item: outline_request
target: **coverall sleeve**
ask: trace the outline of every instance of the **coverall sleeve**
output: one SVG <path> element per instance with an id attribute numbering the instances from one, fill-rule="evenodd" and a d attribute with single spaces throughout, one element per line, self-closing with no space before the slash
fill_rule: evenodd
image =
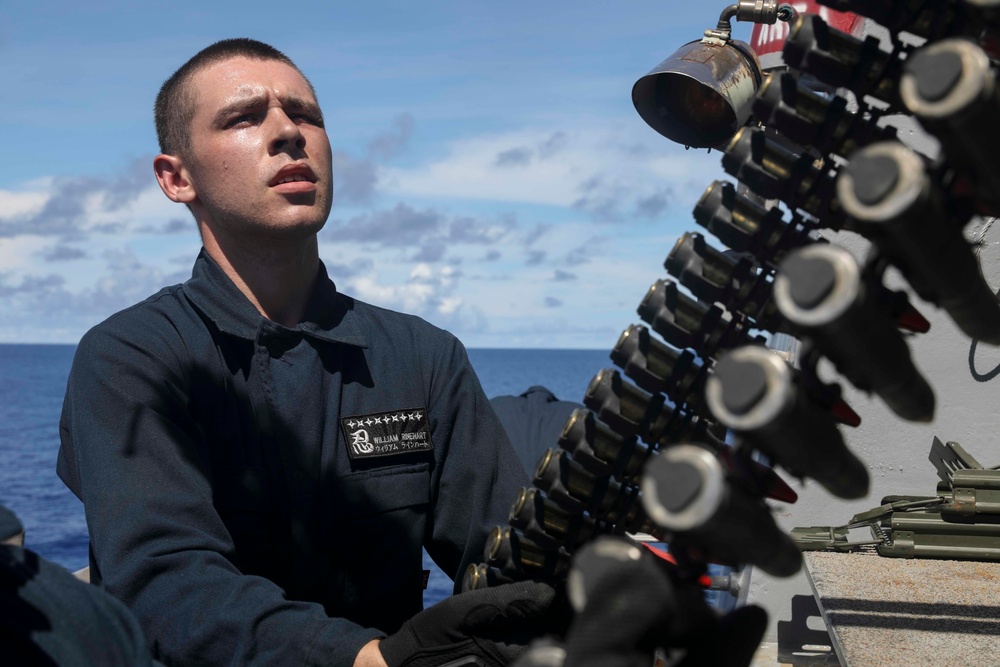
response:
<path id="1" fill-rule="evenodd" d="M 91 541 L 91 562 L 106 589 L 124 602 L 137 616 L 157 658 L 169 665 L 351 665 L 360 647 L 383 633 L 362 627 L 347 620 L 328 617 L 320 604 L 287 600 L 282 589 L 265 578 L 243 574 L 236 565 L 233 541 L 214 506 L 205 439 L 188 406 L 193 369 L 178 360 L 185 358 L 182 341 L 165 333 L 147 333 L 127 335 L 106 325 L 92 331 L 80 342 L 70 375 L 61 423 L 60 477 L 83 500 Z"/>
<path id="2" fill-rule="evenodd" d="M 486 538 L 494 526 L 507 524 L 510 509 L 520 488 L 530 484 L 499 420 L 493 410 L 470 363 L 464 345 L 452 337 L 453 344 L 445 353 L 433 376 L 430 414 L 433 440 L 436 446 L 443 445 L 440 463 L 433 479 L 433 516 L 429 528 L 432 533 L 426 546 L 429 554 L 444 572 L 453 578 L 455 592 L 459 592 L 463 574 L 469 564 L 483 562 Z"/>

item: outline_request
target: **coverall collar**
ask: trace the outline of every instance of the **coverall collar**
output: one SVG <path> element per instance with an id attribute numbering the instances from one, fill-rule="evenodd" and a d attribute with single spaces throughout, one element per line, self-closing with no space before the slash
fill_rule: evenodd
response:
<path id="1" fill-rule="evenodd" d="M 290 332 L 297 331 L 325 341 L 335 342 L 367 348 L 367 341 L 357 323 L 352 306 L 353 300 L 339 293 L 328 275 L 324 264 L 320 260 L 317 284 L 302 321 L 293 328 L 287 328 L 265 319 L 212 258 L 202 249 L 194 265 L 191 279 L 185 283 L 184 290 L 193 303 L 214 322 L 221 332 L 254 341 L 263 324 L 273 330 L 285 329 Z"/>

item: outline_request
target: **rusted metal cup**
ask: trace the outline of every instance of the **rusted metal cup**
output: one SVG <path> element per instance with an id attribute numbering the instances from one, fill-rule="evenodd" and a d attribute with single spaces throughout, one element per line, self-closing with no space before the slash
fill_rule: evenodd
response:
<path id="1" fill-rule="evenodd" d="M 750 117 L 753 98 L 762 81 L 760 62 L 746 43 L 735 40 L 722 42 L 706 39 L 687 43 L 635 83 L 632 93 L 633 104 L 644 121 L 659 133 L 671 140 L 689 147 L 708 148 L 725 145 Z"/>

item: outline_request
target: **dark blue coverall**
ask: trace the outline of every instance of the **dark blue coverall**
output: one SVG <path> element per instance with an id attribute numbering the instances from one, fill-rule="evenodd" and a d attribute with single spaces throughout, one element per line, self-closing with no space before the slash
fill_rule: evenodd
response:
<path id="1" fill-rule="evenodd" d="M 458 340 L 420 319 L 371 306 L 338 293 L 322 267 L 304 322 L 291 329 L 265 319 L 203 250 L 188 282 L 167 289 L 97 325 L 81 340 L 70 375 L 61 422 L 60 477 L 84 503 L 90 535 L 92 577 L 131 608 L 140 621 L 157 658 L 168 664 L 350 665 L 364 643 L 395 630 L 422 607 L 422 545 L 445 572 L 459 581 L 467 564 L 481 561 L 487 531 L 505 521 L 517 490 L 528 482 Z"/>
<path id="2" fill-rule="evenodd" d="M 23 531 L 21 524 L 7 508 L 0 506 L 0 664 L 30 667 L 153 667 L 154 663 L 138 623 L 121 602 L 96 587 L 80 581 L 63 568 L 40 557 L 33 551 L 5 542 Z"/>
<path id="3" fill-rule="evenodd" d="M 558 441 L 564 426 L 574 410 L 585 408 L 581 403 L 559 400 L 549 389 L 538 384 L 530 387 L 518 396 L 507 395 L 492 397 L 490 403 L 501 422 L 521 462 L 528 474 L 533 474 L 543 453 L 549 448 L 558 448 Z"/>

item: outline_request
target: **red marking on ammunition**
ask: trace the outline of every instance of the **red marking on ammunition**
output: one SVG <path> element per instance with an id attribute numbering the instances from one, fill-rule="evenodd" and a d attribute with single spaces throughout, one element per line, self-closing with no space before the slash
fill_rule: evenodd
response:
<path id="1" fill-rule="evenodd" d="M 927 319 L 923 317 L 921 313 L 911 306 L 899 316 L 897 323 L 898 327 L 905 330 L 917 333 L 927 333 L 930 328 L 930 323 Z"/>
<path id="2" fill-rule="evenodd" d="M 836 401 L 831 408 L 831 413 L 836 420 L 842 424 L 852 427 L 858 427 L 861 423 L 861 418 L 845 401 Z"/>

